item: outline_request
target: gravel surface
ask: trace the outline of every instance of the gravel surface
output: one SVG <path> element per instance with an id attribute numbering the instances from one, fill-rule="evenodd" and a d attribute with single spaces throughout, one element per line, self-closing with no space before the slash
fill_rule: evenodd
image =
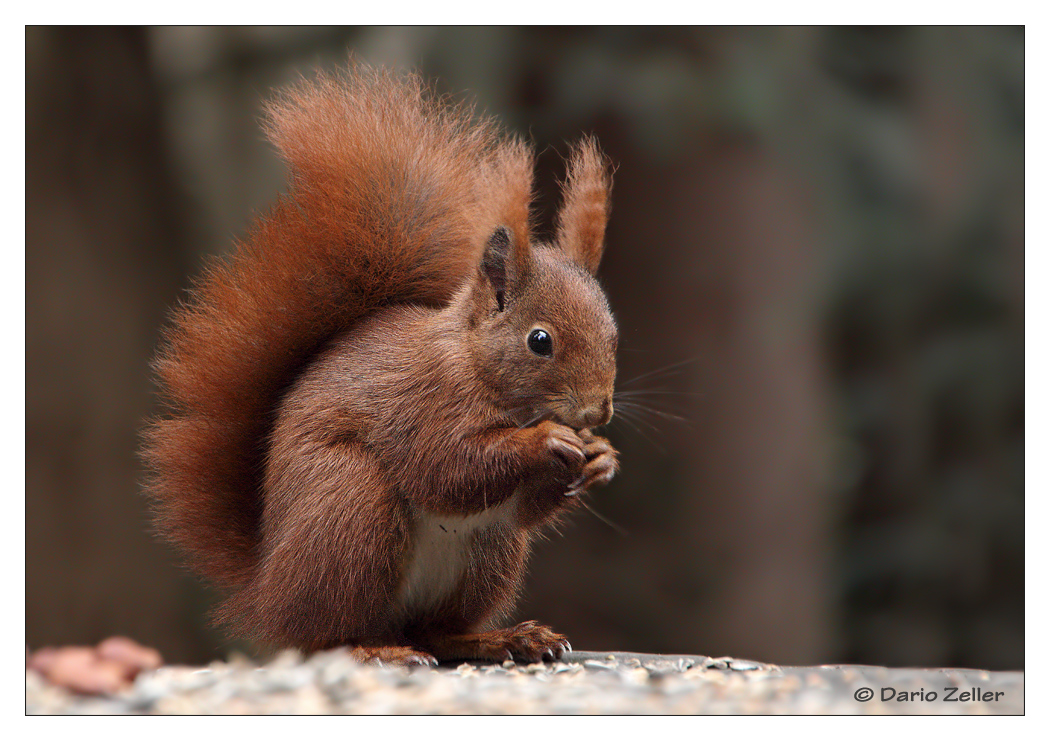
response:
<path id="1" fill-rule="evenodd" d="M 26 670 L 26 710 L 28 714 L 754 714 L 1018 714 L 1024 713 L 1024 673 L 944 669 L 891 669 L 859 666 L 783 667 L 729 658 L 574 652 L 557 663 L 524 665 L 507 662 L 502 665 L 473 663 L 411 670 L 359 665 L 343 649 L 303 657 L 288 651 L 262 667 L 240 657 L 202 667 L 165 666 L 139 675 L 130 688 L 104 696 L 80 696 L 50 685 L 36 671 Z M 898 700 L 902 691 L 910 693 L 905 700 Z"/>

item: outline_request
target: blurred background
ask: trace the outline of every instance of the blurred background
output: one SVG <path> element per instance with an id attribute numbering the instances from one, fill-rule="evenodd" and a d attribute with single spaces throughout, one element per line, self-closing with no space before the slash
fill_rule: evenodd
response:
<path id="1" fill-rule="evenodd" d="M 419 69 L 442 92 L 465 97 L 532 139 L 539 151 L 540 220 L 549 227 L 568 141 L 593 131 L 618 167 L 602 277 L 622 329 L 619 389 L 639 392 L 647 410 L 615 419 L 608 434 L 622 453 L 622 475 L 590 500 L 603 519 L 581 510 L 562 534 L 538 545 L 518 617 L 550 622 L 580 649 L 725 654 L 781 663 L 863 663 L 1020 669 L 1024 667 L 1023 335 L 1024 217 L 1024 34 L 1022 28 L 93 28 L 26 28 L 27 210 L 26 628 L 28 645 L 93 642 L 118 632 L 159 648 L 170 662 L 202 662 L 238 648 L 206 623 L 213 594 L 179 566 L 176 555 L 150 535 L 136 451 L 143 419 L 157 411 L 149 366 L 165 317 L 208 256 L 223 253 L 283 186 L 283 167 L 259 131 L 260 107 L 273 87 L 355 56 L 372 63 Z"/>

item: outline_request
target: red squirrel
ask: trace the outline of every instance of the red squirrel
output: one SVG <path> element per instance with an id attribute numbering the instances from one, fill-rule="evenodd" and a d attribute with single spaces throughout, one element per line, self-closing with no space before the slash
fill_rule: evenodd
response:
<path id="1" fill-rule="evenodd" d="M 289 186 L 227 259 L 214 262 L 174 314 L 155 364 L 169 412 L 148 427 L 144 451 L 157 529 L 182 550 L 195 570 L 229 592 L 216 617 L 236 633 L 273 646 L 310 651 L 348 645 L 359 660 L 428 665 L 444 659 L 537 660 L 558 658 L 570 647 L 565 637 L 533 621 L 502 629 L 494 627 L 513 608 L 534 537 L 578 504 L 580 492 L 607 483 L 618 470 L 617 452 L 591 429 L 611 420 L 618 334 L 606 297 L 596 280 L 608 215 L 612 171 L 591 137 L 573 148 L 552 243 L 537 241 L 529 228 L 534 155 L 528 146 L 466 107 L 435 97 L 417 77 L 354 66 L 280 91 L 267 108 L 266 133 L 290 168 Z"/>

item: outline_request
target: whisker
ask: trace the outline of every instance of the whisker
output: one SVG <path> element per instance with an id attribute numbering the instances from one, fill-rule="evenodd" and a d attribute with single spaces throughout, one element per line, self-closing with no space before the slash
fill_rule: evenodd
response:
<path id="1" fill-rule="evenodd" d="M 683 422 L 689 422 L 688 418 L 653 407 L 639 405 L 629 401 L 622 401 L 618 404 L 617 409 L 629 409 L 638 413 L 647 412 L 658 416 L 662 418 Z"/>
<path id="2" fill-rule="evenodd" d="M 624 419 L 631 419 L 635 422 L 644 425 L 656 433 L 662 433 L 663 431 L 651 422 L 640 415 L 639 410 L 630 408 L 629 407 L 621 410 Z"/>
<path id="3" fill-rule="evenodd" d="M 619 534 L 625 537 L 630 537 L 630 533 L 626 530 L 605 517 L 589 505 L 582 497 L 579 502 L 598 519 L 613 529 Z"/>
<path id="4" fill-rule="evenodd" d="M 655 389 L 651 390 L 642 390 L 616 391 L 613 396 L 614 400 L 618 398 L 625 397 L 633 398 L 642 396 L 657 395 L 692 396 L 707 396 L 707 394 L 700 392 L 684 392 L 661 389 Z"/>
<path id="5" fill-rule="evenodd" d="M 518 426 L 519 430 L 527 427 L 539 421 L 548 416 L 549 416 L 549 412 L 541 412 L 529 420 L 522 424 Z"/>
<path id="6" fill-rule="evenodd" d="M 616 405 L 616 410 L 631 410 L 640 413 L 648 413 L 656 415 L 666 419 L 674 419 L 680 421 L 688 421 L 687 418 L 677 414 L 677 408 L 673 411 L 667 409 L 650 403 L 646 403 L 635 400 L 619 400 Z"/>
<path id="7" fill-rule="evenodd" d="M 667 449 L 659 443 L 649 434 L 638 425 L 638 422 L 643 422 L 643 420 L 633 419 L 631 415 L 625 414 L 614 418 L 613 422 L 618 423 L 622 422 L 626 424 L 633 430 L 643 439 L 654 447 L 660 454 L 668 455 Z M 656 428 L 649 425 L 653 429 L 659 432 Z"/>
<path id="8" fill-rule="evenodd" d="M 693 358 L 681 361 L 656 369 L 642 374 L 622 383 L 621 385 L 629 385 L 644 379 L 674 371 L 680 372 L 682 366 L 698 362 L 700 358 Z"/>
<path id="9" fill-rule="evenodd" d="M 617 415 L 610 421 L 609 426 L 615 426 L 623 423 L 630 427 L 630 428 L 644 438 L 647 437 L 644 432 L 630 416 L 626 415 Z"/>
<path id="10" fill-rule="evenodd" d="M 521 405 L 519 406 L 510 408 L 502 410 L 504 415 L 512 415 L 530 408 L 530 405 Z"/>

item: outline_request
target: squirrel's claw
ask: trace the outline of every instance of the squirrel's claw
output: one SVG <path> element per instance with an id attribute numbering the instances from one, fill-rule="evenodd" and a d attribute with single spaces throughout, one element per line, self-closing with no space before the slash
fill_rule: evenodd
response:
<path id="1" fill-rule="evenodd" d="M 572 496 L 580 491 L 609 483 L 618 471 L 619 466 L 615 451 L 603 440 L 603 445 L 600 452 L 584 466 L 582 474 L 569 485 L 569 490 L 565 495 Z M 593 445 L 588 445 L 589 449 Z"/>

